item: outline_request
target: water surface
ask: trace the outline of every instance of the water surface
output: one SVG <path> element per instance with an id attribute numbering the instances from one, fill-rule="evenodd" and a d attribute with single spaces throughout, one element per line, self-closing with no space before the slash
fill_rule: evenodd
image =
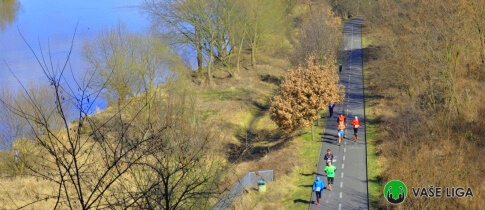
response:
<path id="1" fill-rule="evenodd" d="M 30 83 L 39 84 L 47 84 L 46 79 L 34 56 L 20 36 L 20 32 L 32 46 L 36 53 L 40 53 L 39 41 L 46 54 L 49 42 L 54 66 L 64 64 L 76 26 L 78 26 L 74 42 L 74 48 L 70 61 L 74 76 L 79 79 L 84 75 L 86 66 L 81 53 L 83 42 L 95 39 L 103 30 L 116 27 L 118 23 L 123 23 L 130 32 L 139 33 L 146 33 L 149 27 L 149 21 L 145 14 L 141 12 L 140 7 L 143 0 L 24 0 L 1 0 L 0 13 L 0 88 L 8 86 L 15 90 L 19 90 L 20 86 L 8 69 L 6 63 L 11 68 L 22 84 L 26 85 Z M 69 72 L 67 82 L 72 83 L 72 77 Z M 106 103 L 101 101 L 99 105 L 102 109 Z"/>

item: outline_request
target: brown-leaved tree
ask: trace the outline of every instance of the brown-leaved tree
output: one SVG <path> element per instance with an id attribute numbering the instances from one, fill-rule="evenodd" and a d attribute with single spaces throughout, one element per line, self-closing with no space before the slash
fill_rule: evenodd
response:
<path id="1" fill-rule="evenodd" d="M 313 56 L 307 59 L 307 67 L 300 66 L 296 69 L 290 70 L 285 81 L 283 82 L 279 91 L 272 99 L 272 104 L 270 109 L 271 115 L 271 119 L 283 130 L 289 133 L 305 127 L 311 126 L 314 121 L 318 119 L 318 113 L 326 107 L 326 105 L 332 102 L 339 103 L 343 101 L 344 93 L 343 87 L 338 84 L 338 76 L 335 70 L 336 68 L 334 63 L 330 62 L 321 65 L 315 64 Z M 330 61 L 331 59 L 326 60 Z"/>

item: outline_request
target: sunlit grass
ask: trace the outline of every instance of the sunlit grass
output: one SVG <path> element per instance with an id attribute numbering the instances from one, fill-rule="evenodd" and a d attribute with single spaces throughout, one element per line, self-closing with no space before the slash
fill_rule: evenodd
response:
<path id="1" fill-rule="evenodd" d="M 382 167 L 378 160 L 378 157 L 376 152 L 376 148 L 377 126 L 375 117 L 372 111 L 374 102 L 373 104 L 371 100 L 367 99 L 366 98 L 365 103 L 366 140 L 367 146 L 367 161 L 368 181 L 369 195 L 370 205 L 371 209 L 378 209 L 379 200 L 381 199 L 382 195 L 381 188 L 382 190 L 382 184 L 380 178 L 381 169 Z M 365 92 L 366 96 L 369 96 L 368 82 L 366 70 L 364 65 L 364 80 Z M 371 44 L 372 42 L 369 38 L 364 36 L 362 39 L 364 48 Z"/>
<path id="2" fill-rule="evenodd" d="M 301 159 L 302 165 L 301 163 L 300 167 L 291 174 L 292 180 L 291 184 L 295 187 L 290 199 L 285 203 L 286 209 L 307 209 L 310 201 L 312 190 L 311 186 L 315 178 L 314 173 L 316 173 L 317 168 L 316 167 L 318 163 L 319 159 L 321 146 L 322 144 L 321 140 L 322 136 L 319 134 L 324 132 L 325 118 L 321 120 L 320 126 L 315 126 L 314 131 L 314 140 L 312 140 L 311 128 L 304 129 L 307 133 L 297 140 L 303 140 L 304 144 L 300 147 L 299 152 Z"/>
<path id="3" fill-rule="evenodd" d="M 370 37 L 363 36 L 362 39 L 362 48 L 366 48 L 373 43 L 372 39 L 368 38 Z"/>
<path id="4" fill-rule="evenodd" d="M 219 89 L 211 90 L 199 91 L 195 93 L 204 99 L 204 101 L 222 101 L 235 100 L 239 100 L 246 94 L 247 94 L 243 89 L 235 88 L 229 88 L 225 89 Z"/>
<path id="5" fill-rule="evenodd" d="M 235 205 L 235 209 L 307 209 L 309 205 L 312 191 L 311 186 L 314 180 L 320 153 L 322 136 L 320 134 L 324 132 L 325 119 L 320 119 L 319 125 L 314 127 L 314 140 L 312 140 L 311 128 L 306 128 L 300 132 L 304 135 L 298 136 L 289 143 L 289 147 L 294 148 L 292 151 L 297 154 L 293 158 L 297 158 L 297 164 L 286 165 L 285 167 L 291 168 L 291 173 L 276 180 L 267 186 L 268 191 L 263 194 L 252 189 L 240 199 Z"/>
<path id="6" fill-rule="evenodd" d="M 381 166 L 378 161 L 378 158 L 376 152 L 376 147 L 375 142 L 377 134 L 376 126 L 372 121 L 374 116 L 372 116 L 370 111 L 371 107 L 366 107 L 366 130 L 367 152 L 367 156 L 368 178 L 368 182 L 370 201 L 370 205 L 372 209 L 378 209 L 378 203 L 382 195 L 381 191 L 382 185 L 380 178 Z"/>
<path id="7" fill-rule="evenodd" d="M 254 117 L 254 113 L 252 111 L 246 110 L 245 110 L 232 114 L 233 115 L 229 117 L 229 122 L 233 123 L 233 124 L 237 125 L 243 129 L 248 129 L 249 127 L 250 122 L 253 118 Z"/>
<path id="8" fill-rule="evenodd" d="M 214 110 L 208 109 L 210 110 L 201 110 L 200 113 L 201 116 L 204 120 L 211 116 L 216 115 L 219 113 L 219 110 Z"/>
<path id="9" fill-rule="evenodd" d="M 255 128 L 260 129 L 274 130 L 278 128 L 276 124 L 270 118 L 270 117 L 269 113 L 265 113 L 255 124 Z"/>

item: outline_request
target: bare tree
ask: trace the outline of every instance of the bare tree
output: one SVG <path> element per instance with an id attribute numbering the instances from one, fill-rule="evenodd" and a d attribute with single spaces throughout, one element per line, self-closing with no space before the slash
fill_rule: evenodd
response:
<path id="1" fill-rule="evenodd" d="M 114 112 L 104 118 L 96 118 L 90 115 L 90 111 L 103 90 L 104 86 L 94 90 L 90 89 L 92 80 L 83 81 L 83 83 L 76 82 L 74 87 L 65 82 L 66 73 L 73 44 L 62 67 L 54 68 L 52 59 L 45 59 L 44 52 L 40 48 L 40 55 L 34 52 L 31 46 L 27 44 L 36 58 L 45 76 L 50 84 L 49 91 L 53 98 L 53 106 L 48 109 L 44 109 L 38 99 L 39 95 L 34 92 L 30 91 L 21 84 L 22 89 L 28 103 L 22 106 L 2 100 L 3 106 L 27 122 L 32 133 L 30 137 L 37 147 L 41 149 L 36 162 L 28 162 L 20 159 L 30 170 L 32 175 L 49 180 L 58 185 L 58 190 L 51 195 L 42 196 L 38 200 L 49 199 L 56 199 L 55 208 L 61 205 L 71 208 L 79 208 L 86 209 L 102 207 L 106 205 L 105 200 L 118 194 L 109 190 L 135 163 L 144 156 L 138 150 L 154 139 L 146 136 L 130 136 L 131 123 L 141 110 L 145 109 L 146 105 L 137 106 L 137 110 L 128 118 L 122 113 L 133 99 L 117 107 Z"/>
<path id="2" fill-rule="evenodd" d="M 152 24 L 155 29 L 169 34 L 177 40 L 173 42 L 187 44 L 196 50 L 197 56 L 197 67 L 199 72 L 202 73 L 203 62 L 204 58 L 202 46 L 203 38 L 201 29 L 200 20 L 195 11 L 200 10 L 199 4 L 193 0 L 186 1 L 176 0 L 161 1 L 155 0 L 145 0 L 145 9 L 150 15 L 152 19 Z"/>
<path id="3" fill-rule="evenodd" d="M 22 162 L 31 162 L 36 159 L 36 155 L 39 151 L 29 139 L 34 132 L 41 132 L 41 128 L 36 126 L 32 129 L 26 119 L 11 112 L 7 104 L 14 104 L 26 112 L 33 113 L 36 111 L 30 106 L 29 96 L 22 92 L 15 92 L 6 86 L 1 90 L 0 100 L 4 103 L 0 103 L 0 133 L 0 142 L 4 155 L 0 156 L 2 167 L 2 175 L 23 175 L 27 173 L 26 166 Z M 37 103 L 37 107 L 48 113 L 50 113 L 54 111 L 52 107 L 55 107 L 54 100 L 54 96 L 48 92 L 49 88 L 44 86 L 36 85 L 31 84 L 27 89 L 34 95 L 33 98 Z M 61 122 L 59 118 L 51 117 L 48 120 L 52 127 L 59 128 L 61 127 Z M 21 157 L 23 161 L 19 161 Z"/>
<path id="4" fill-rule="evenodd" d="M 93 87 L 98 88 L 106 86 L 105 94 L 110 102 L 126 100 L 126 97 L 135 95 L 137 93 L 145 92 L 151 97 L 153 89 L 157 84 L 174 78 L 174 72 L 180 73 L 181 69 L 181 63 L 176 55 L 169 46 L 157 37 L 137 35 L 129 33 L 123 25 L 119 25 L 116 29 L 104 32 L 96 41 L 85 43 L 83 51 L 84 57 L 88 61 L 90 73 L 93 77 Z"/>
<path id="5" fill-rule="evenodd" d="M 200 75 L 205 74 L 209 83 L 211 83 L 212 77 L 212 71 L 215 61 L 224 66 L 228 65 L 228 60 L 234 46 L 231 42 L 230 35 L 230 31 L 235 18 L 235 1 L 219 0 L 200 1 L 190 0 L 186 1 L 182 0 L 158 1 L 160 0 L 147 0 L 145 3 L 145 8 L 152 18 L 152 24 L 159 31 L 175 39 L 172 43 L 188 45 L 197 52 L 197 59 L 198 71 Z M 206 70 L 202 69 L 206 63 Z"/>
<path id="6" fill-rule="evenodd" d="M 300 65 L 305 64 L 305 57 L 314 56 L 318 62 L 322 62 L 325 57 L 334 57 L 339 50 L 340 44 L 342 39 L 342 35 L 337 27 L 341 23 L 340 19 L 334 16 L 334 14 L 326 3 L 317 3 L 309 8 L 310 11 L 304 17 L 301 26 L 301 32 L 298 37 L 298 44 L 296 47 L 294 59 L 293 63 Z"/>
<path id="7" fill-rule="evenodd" d="M 153 136 L 154 142 L 144 151 L 144 156 L 130 171 L 130 176 L 126 176 L 120 191 L 124 191 L 135 188 L 137 193 L 130 194 L 137 201 L 129 206 L 145 209 L 171 209 L 208 208 L 211 204 L 210 199 L 220 194 L 219 185 L 225 171 L 223 157 L 217 153 L 217 146 L 215 140 L 218 135 L 216 131 L 203 124 L 195 109 L 195 99 L 188 91 L 171 89 L 165 99 L 158 98 L 154 103 L 154 108 L 151 112 L 154 117 L 149 126 L 147 121 L 136 121 L 137 127 L 152 127 L 149 135 Z M 127 201 L 118 201 L 122 203 Z"/>
<path id="8" fill-rule="evenodd" d="M 188 45 L 196 51 L 199 75 L 206 75 L 208 82 L 211 83 L 213 68 L 217 65 L 227 71 L 233 77 L 238 70 L 241 59 L 241 53 L 248 49 L 251 53 L 251 65 L 255 65 L 259 53 L 283 45 L 291 25 L 287 24 L 289 14 L 295 4 L 294 1 L 277 0 L 273 1 L 253 0 L 208 0 L 204 1 L 190 0 L 171 0 L 167 1 L 155 0 L 145 0 L 145 9 L 152 19 L 152 24 L 158 31 L 175 39 L 172 43 Z M 237 48 L 236 65 L 236 70 L 231 70 L 229 65 L 234 63 L 231 58 Z"/>
<path id="9" fill-rule="evenodd" d="M 243 0 L 238 2 L 238 13 L 244 22 L 243 26 L 245 27 L 246 38 L 248 46 L 251 51 L 251 64 L 252 66 L 256 65 L 256 61 L 258 56 L 259 51 L 264 49 L 276 42 L 281 42 L 283 40 L 289 26 L 287 21 L 288 15 L 287 2 L 280 0 L 271 1 L 259 0 Z"/>
<path id="10" fill-rule="evenodd" d="M 8 111 L 8 108 L 1 103 L 0 104 L 0 130 L 3 132 L 0 132 L 0 139 L 1 143 L 0 148 L 3 150 L 10 150 L 12 147 L 12 140 L 24 137 L 29 131 L 28 126 L 21 118 Z M 5 85 L 2 88 L 0 95 L 1 100 L 10 103 L 8 104 L 13 104 L 16 97 L 10 88 Z"/>
<path id="11" fill-rule="evenodd" d="M 48 180 L 57 185 L 57 190 L 51 194 L 37 196 L 32 202 L 25 204 L 16 204 L 17 207 L 24 207 L 43 200 L 55 199 L 54 208 L 65 207 L 72 209 L 147 207 L 157 207 L 162 200 L 166 209 L 173 209 L 182 206 L 186 207 L 200 202 L 211 203 L 204 200 L 219 192 L 216 184 L 222 174 L 222 161 L 210 148 L 215 137 L 210 127 L 202 126 L 195 114 L 195 104 L 188 99 L 183 92 L 171 92 L 184 85 L 176 82 L 166 81 L 165 92 L 150 91 L 151 96 L 128 98 L 98 115 L 91 115 L 94 105 L 102 94 L 114 72 L 110 72 L 102 86 L 93 86 L 92 74 L 88 73 L 85 80 L 71 84 L 66 82 L 67 71 L 72 45 L 63 66 L 54 69 L 51 60 L 44 59 L 44 53 L 41 48 L 39 56 L 26 41 L 37 60 L 50 86 L 41 92 L 53 97 L 42 97 L 37 92 L 27 89 L 20 83 L 25 100 L 21 105 L 14 96 L 11 101 L 4 97 L 0 98 L 3 109 L 25 121 L 30 135 L 25 137 L 36 154 L 22 155 L 19 161 L 29 170 L 28 175 Z M 144 56 L 151 54 L 144 52 L 160 51 L 146 47 L 146 43 L 153 43 L 153 40 L 141 39 L 145 42 L 135 42 L 141 45 L 133 45 L 136 55 L 132 59 L 144 62 L 132 71 L 148 71 L 152 73 L 143 76 L 150 77 L 159 64 L 156 56 Z M 145 78 L 145 82 L 151 87 L 153 80 Z M 173 76 L 182 80 L 182 75 L 178 74 Z M 41 100 L 52 102 L 44 105 Z M 139 180 L 149 184 L 141 185 Z M 17 143 L 21 143 L 20 139 L 15 139 Z"/>

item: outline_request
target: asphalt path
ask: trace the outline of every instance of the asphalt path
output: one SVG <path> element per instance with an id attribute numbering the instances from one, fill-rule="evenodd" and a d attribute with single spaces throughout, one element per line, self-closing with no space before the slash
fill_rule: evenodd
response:
<path id="1" fill-rule="evenodd" d="M 363 76 L 362 37 L 361 33 L 362 23 L 362 19 L 356 18 L 347 22 L 344 27 L 344 51 L 343 68 L 340 74 L 340 83 L 345 86 L 345 95 L 344 104 L 335 106 L 333 118 L 328 117 L 323 138 L 319 162 L 317 166 L 317 174 L 320 174 L 327 188 L 323 192 L 320 202 L 321 206 L 316 206 L 316 200 L 315 193 L 312 193 L 309 209 L 369 209 L 366 151 L 364 105 Z M 326 153 L 327 149 L 331 150 L 335 158 L 333 164 L 337 168 L 332 191 L 328 190 L 326 174 L 324 171 L 326 164 L 323 158 Z M 342 113 L 347 117 L 347 124 L 346 137 L 338 147 L 337 124 L 337 116 Z M 358 142 L 354 144 L 353 137 L 353 129 L 349 122 L 357 115 L 362 123 L 358 133 Z"/>

